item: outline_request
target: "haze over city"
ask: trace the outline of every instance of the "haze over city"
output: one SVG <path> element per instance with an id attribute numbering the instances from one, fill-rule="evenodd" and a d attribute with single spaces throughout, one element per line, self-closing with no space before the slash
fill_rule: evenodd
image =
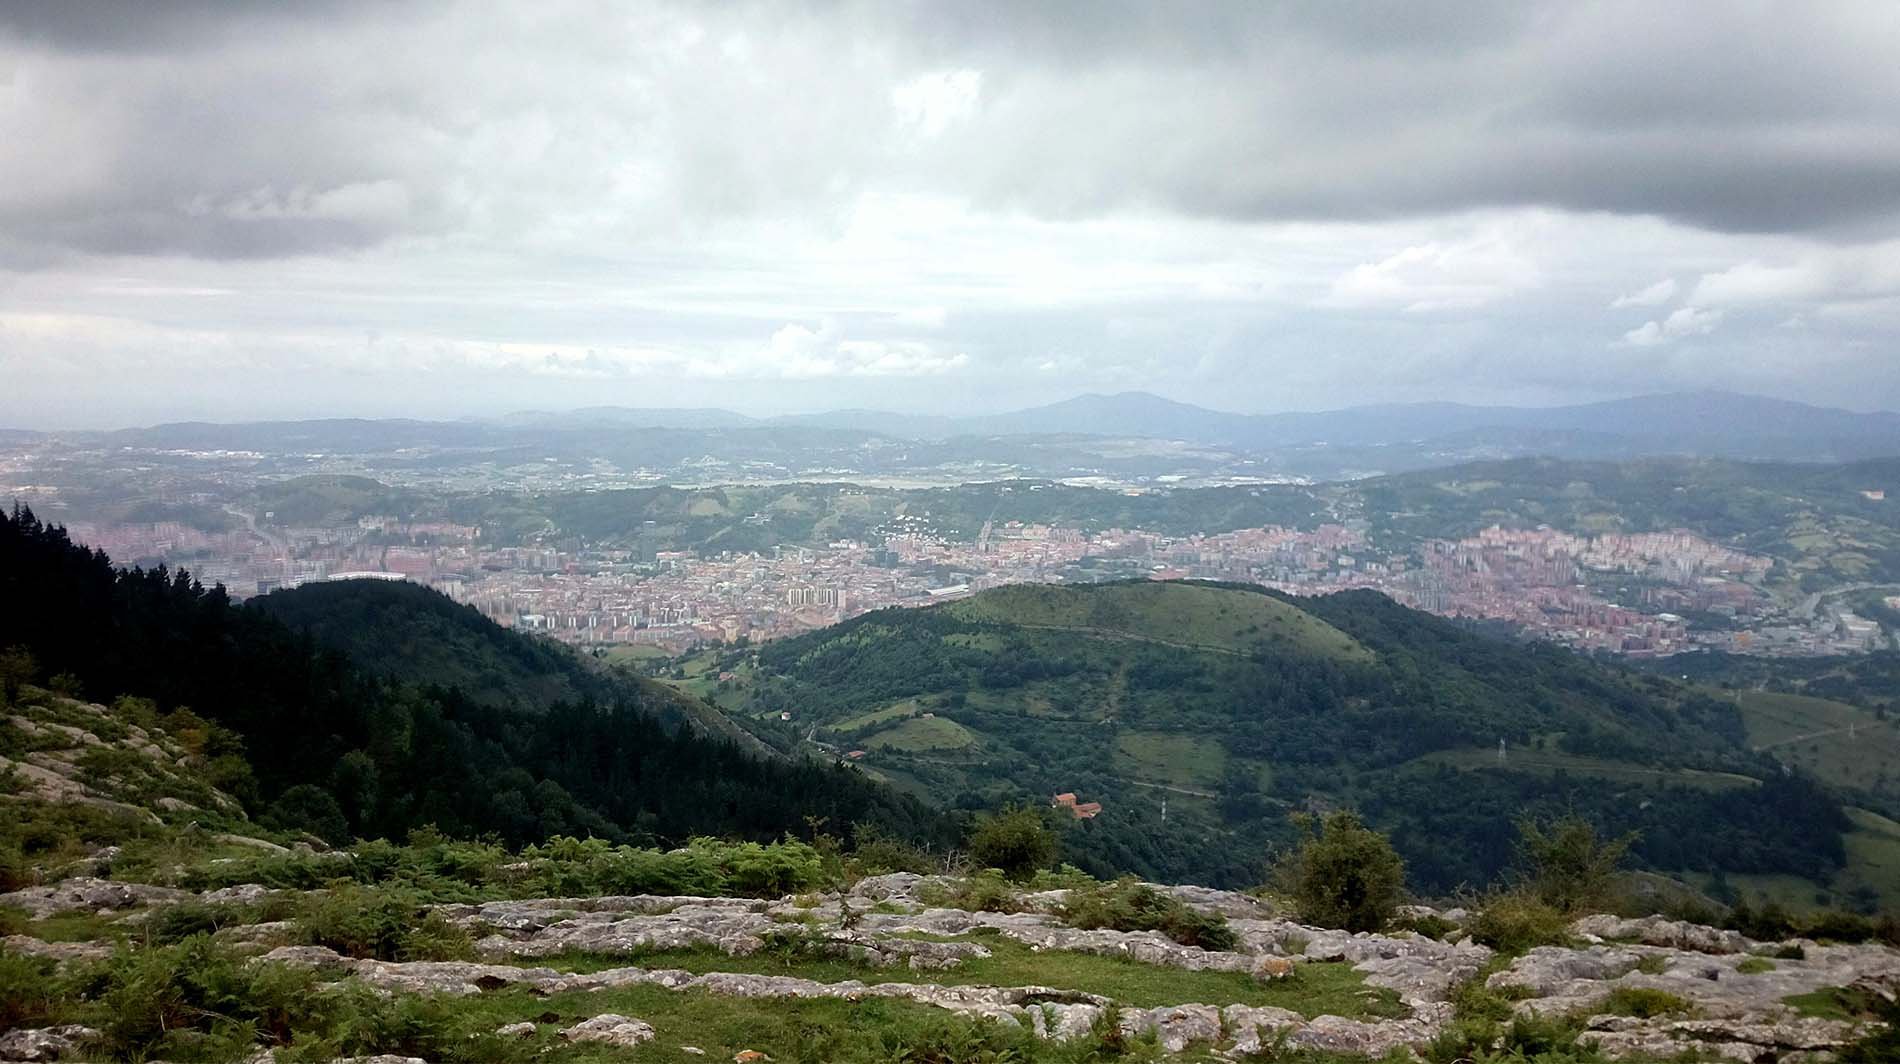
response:
<path id="1" fill-rule="evenodd" d="M 6 428 L 102 428 L 167 421 L 354 416 L 453 417 L 593 405 L 716 406 L 760 415 L 854 407 L 982 414 L 1096 392 L 1144 390 L 1218 409 L 1257 413 L 1421 399 L 1540 405 L 1715 388 L 1864 410 L 1900 406 L 1900 17 L 1878 4 L 1606 4 L 814 4 L 30 3 L 0 9 L 0 356 Z"/>

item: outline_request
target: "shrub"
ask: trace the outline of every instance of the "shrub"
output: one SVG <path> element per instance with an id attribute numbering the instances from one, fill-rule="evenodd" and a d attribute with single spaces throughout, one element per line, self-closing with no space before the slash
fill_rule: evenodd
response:
<path id="1" fill-rule="evenodd" d="M 0 1031 L 23 1027 L 42 1026 L 53 1022 L 62 1003 L 61 996 L 54 979 L 55 965 L 49 960 L 17 954 L 0 949 Z"/>
<path id="2" fill-rule="evenodd" d="M 1738 964 L 1736 970 L 1740 974 L 1749 975 L 1769 973 L 1776 970 L 1776 966 L 1773 961 L 1763 957 L 1749 957 Z"/>
<path id="3" fill-rule="evenodd" d="M 1493 895 L 1484 902 L 1467 927 L 1474 940 L 1506 954 L 1518 954 L 1538 946 L 1565 944 L 1568 939 L 1568 922 L 1564 913 L 1526 891 L 1509 891 Z"/>
<path id="4" fill-rule="evenodd" d="M 1039 811 L 1029 808 L 1015 808 L 982 819 L 971 834 L 968 845 L 972 859 L 978 867 L 998 869 L 1011 879 L 1021 881 L 1054 864 L 1059 850 L 1057 839 Z"/>
<path id="5" fill-rule="evenodd" d="M 1527 988 L 1506 985 L 1497 989 L 1487 986 L 1484 975 L 1480 974 L 1460 984 L 1453 990 L 1450 1000 L 1458 1020 L 1497 1023 L 1505 1022 L 1513 1016 L 1513 1004 L 1533 993 Z"/>
<path id="6" fill-rule="evenodd" d="M 194 935 L 211 934 L 232 922 L 235 914 L 222 908 L 194 900 L 189 900 L 158 909 L 150 914 L 143 923 L 142 930 L 149 942 L 160 944 L 174 944 Z"/>
<path id="7" fill-rule="evenodd" d="M 473 960 L 476 955 L 474 940 L 466 929 L 449 921 L 439 913 L 430 912 L 403 936 L 398 949 L 400 959 L 410 961 L 434 961 Z"/>
<path id="8" fill-rule="evenodd" d="M 1446 936 L 1459 929 L 1460 925 L 1435 914 L 1427 914 L 1421 916 L 1411 917 L 1399 922 L 1396 926 L 1398 930 L 1408 931 L 1426 938 L 1442 941 Z"/>
<path id="9" fill-rule="evenodd" d="M 1063 922 L 1080 929 L 1106 928 L 1121 931 L 1159 931 L 1177 942 L 1210 950 L 1231 950 L 1238 942 L 1224 917 L 1205 915 L 1131 877 L 1125 877 L 1113 883 L 1071 889 L 1062 911 Z"/>
<path id="10" fill-rule="evenodd" d="M 856 845 L 851 855 L 851 866 L 857 874 L 865 876 L 882 875 L 897 872 L 907 872 L 923 875 L 937 871 L 939 863 L 932 855 L 916 845 L 896 837 L 872 825 L 867 825 L 859 828 L 856 834 Z"/>
<path id="11" fill-rule="evenodd" d="M 352 884 L 341 884 L 329 890 L 309 895 L 294 922 L 296 935 L 304 944 L 323 946 L 350 957 L 395 960 L 401 958 L 411 928 L 419 922 L 420 904 L 414 892 L 399 888 L 368 888 Z"/>
<path id="12" fill-rule="evenodd" d="M 111 958 L 75 979 L 75 990 L 90 1002 L 101 1037 L 101 1056 L 113 1059 L 234 1059 L 248 1054 L 257 1039 L 278 1045 L 289 1040 L 293 1029 L 319 1024 L 324 1001 L 313 973 L 276 965 L 256 964 L 204 936 L 194 936 L 176 945 L 133 950 L 122 946 Z"/>
<path id="13" fill-rule="evenodd" d="M 1646 1019 L 1662 1016 L 1687 1014 L 1692 1011 L 1692 1006 L 1687 1000 L 1668 992 L 1651 988 L 1620 986 L 1612 991 L 1601 1007 L 1601 1011 L 1608 1014 Z"/>
<path id="14" fill-rule="evenodd" d="M 8 842 L 0 842 L 0 892 L 10 892 L 22 889 L 31 884 L 31 874 L 29 865 L 19 846 Z"/>
<path id="15" fill-rule="evenodd" d="M 1778 903 L 1771 901 L 1758 909 L 1752 908 L 1745 902 L 1739 902 L 1731 910 L 1723 926 L 1760 941 L 1777 942 L 1799 937 L 1836 942 L 1884 941 L 1891 945 L 1900 945 L 1900 924 L 1890 915 L 1875 919 L 1860 914 L 1835 910 L 1823 910 L 1799 916 L 1790 913 Z"/>
<path id="16" fill-rule="evenodd" d="M 1544 825 L 1528 819 L 1518 822 L 1520 858 L 1526 887 L 1543 903 L 1566 913 L 1605 908 L 1614 897 L 1619 866 L 1636 837 L 1633 833 L 1611 841 L 1600 838 L 1594 825 L 1580 817 L 1570 815 Z"/>
<path id="17" fill-rule="evenodd" d="M 1403 893 L 1403 862 L 1383 835 L 1364 826 L 1355 814 L 1339 811 L 1318 822 L 1305 820 L 1306 833 L 1300 844 L 1281 861 L 1277 874 L 1303 922 L 1357 932 L 1379 930 L 1391 920 Z"/>
<path id="18" fill-rule="evenodd" d="M 1863 1037 L 1850 1045 L 1843 1047 L 1837 1057 L 1838 1064 L 1884 1064 L 1900 1059 L 1900 1004 L 1876 999 L 1873 1005 L 1875 1015 L 1882 1022 L 1868 1026 Z"/>
<path id="19" fill-rule="evenodd" d="M 1018 899 L 1017 889 L 996 870 L 986 869 L 947 884 L 928 883 L 920 893 L 921 899 L 928 905 L 974 911 L 1013 913 L 1022 911 L 1023 905 Z"/>

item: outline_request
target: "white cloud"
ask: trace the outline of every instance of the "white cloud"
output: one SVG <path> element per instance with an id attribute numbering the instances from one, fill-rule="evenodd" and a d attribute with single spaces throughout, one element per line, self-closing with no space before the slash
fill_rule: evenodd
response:
<path id="1" fill-rule="evenodd" d="M 846 339 L 835 321 L 826 320 L 816 329 L 793 321 L 776 330 L 766 345 L 750 357 L 697 360 L 688 365 L 689 372 L 703 375 L 803 379 L 843 377 L 904 377 L 937 376 L 962 369 L 971 363 L 967 353 L 943 351 L 928 343 L 912 341 Z"/>
<path id="2" fill-rule="evenodd" d="M 951 126 L 970 117 L 977 110 L 982 88 L 982 72 L 975 70 L 950 70 L 922 74 L 898 85 L 891 90 L 892 104 L 902 125 L 917 137 L 926 139 L 938 137 Z"/>
<path id="3" fill-rule="evenodd" d="M 1726 305 L 1801 302 L 1828 302 L 1878 298 L 1900 293 L 1900 239 L 1872 244 L 1824 247 L 1776 265 L 1753 259 L 1721 271 L 1702 275 L 1691 298 L 1696 303 Z"/>
<path id="4" fill-rule="evenodd" d="M 1663 345 L 1684 338 L 1709 334 L 1719 325 L 1725 314 L 1719 309 L 1683 306 L 1659 321 L 1653 320 L 1624 334 L 1623 341 L 1629 345 L 1642 347 Z"/>
<path id="5" fill-rule="evenodd" d="M 1505 234 L 1488 231 L 1461 241 L 1428 243 L 1410 246 L 1379 261 L 1362 263 L 1333 280 L 1326 302 L 1332 306 L 1368 308 L 1387 307 L 1413 312 L 1472 309 L 1541 284 L 1543 277 L 1537 263 Z"/>
<path id="6" fill-rule="evenodd" d="M 1675 294 L 1678 287 L 1675 278 L 1664 278 L 1638 291 L 1621 295 L 1611 302 L 1610 307 L 1614 309 L 1629 307 L 1652 307 L 1666 304 Z"/>

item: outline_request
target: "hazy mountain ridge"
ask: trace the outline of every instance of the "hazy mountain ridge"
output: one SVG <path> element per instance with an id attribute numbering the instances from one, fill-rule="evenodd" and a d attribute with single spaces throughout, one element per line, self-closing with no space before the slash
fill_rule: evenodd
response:
<path id="1" fill-rule="evenodd" d="M 1728 392 L 1706 391 L 1662 394 L 1556 407 L 1481 406 L 1443 402 L 1371 405 L 1326 411 L 1254 415 L 1213 410 L 1144 392 L 1082 395 L 1050 404 L 1002 413 L 961 416 L 921 415 L 854 409 L 760 418 L 716 408 L 644 408 L 604 406 L 564 411 L 527 411 L 490 419 L 423 421 L 408 419 L 329 419 L 218 424 L 191 421 L 104 433 L 67 434 L 118 444 L 188 447 L 308 446 L 335 449 L 379 445 L 503 446 L 554 434 L 654 430 L 716 434 L 722 430 L 770 438 L 766 430 L 823 436 L 838 444 L 870 437 L 938 441 L 967 436 L 1083 435 L 1175 439 L 1208 445 L 1259 450 L 1300 446 L 1375 447 L 1492 437 L 1504 442 L 1528 433 L 1597 435 L 1606 443 L 1621 441 L 1621 454 L 1673 453 L 1844 460 L 1900 452 L 1900 412 L 1863 413 Z"/>

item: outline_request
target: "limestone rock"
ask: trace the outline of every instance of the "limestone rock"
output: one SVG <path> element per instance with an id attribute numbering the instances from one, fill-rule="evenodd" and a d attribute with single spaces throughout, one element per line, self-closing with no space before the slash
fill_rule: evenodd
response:
<path id="1" fill-rule="evenodd" d="M 65 1025 L 35 1029 L 16 1029 L 0 1035 L 0 1060 L 23 1062 L 46 1062 L 74 1058 L 83 1042 L 99 1037 L 98 1030 L 78 1025 Z"/>
<path id="2" fill-rule="evenodd" d="M 1591 915 L 1575 921 L 1569 930 L 1577 936 L 1604 940 L 1636 942 L 1647 945 L 1714 954 L 1746 953 L 1755 944 L 1740 933 L 1667 918 L 1657 915 L 1639 918 L 1623 918 L 1610 915 Z"/>
<path id="3" fill-rule="evenodd" d="M 608 1013 L 601 1015 L 561 1031 L 563 1037 L 572 1042 L 595 1042 L 620 1047 L 630 1048 L 652 1040 L 655 1036 L 654 1029 L 647 1023 L 621 1015 Z"/>
<path id="4" fill-rule="evenodd" d="M 0 905 L 23 909 L 35 920 L 66 912 L 87 911 L 92 912 L 126 910 L 152 904 L 172 903 L 191 897 L 187 892 L 163 887 L 103 880 L 90 877 L 76 877 L 48 886 L 31 887 L 0 895 Z"/>
<path id="5" fill-rule="evenodd" d="M 78 942 L 57 943 L 47 942 L 26 935 L 9 935 L 0 941 L 8 952 L 50 959 L 62 964 L 73 961 L 85 961 L 102 959 L 111 955 L 113 949 L 107 944 Z"/>
<path id="6" fill-rule="evenodd" d="M 1217 1043 L 1224 1037 L 1221 1010 L 1211 1005 L 1192 1004 L 1124 1012 L 1121 1022 L 1122 1030 L 1131 1038 L 1153 1030 L 1158 1042 L 1166 1052 L 1179 1053 L 1192 1043 Z"/>
<path id="7" fill-rule="evenodd" d="M 209 904 L 253 904 L 269 896 L 272 892 L 270 888 L 258 883 L 244 883 L 206 892 L 198 899 Z"/>

